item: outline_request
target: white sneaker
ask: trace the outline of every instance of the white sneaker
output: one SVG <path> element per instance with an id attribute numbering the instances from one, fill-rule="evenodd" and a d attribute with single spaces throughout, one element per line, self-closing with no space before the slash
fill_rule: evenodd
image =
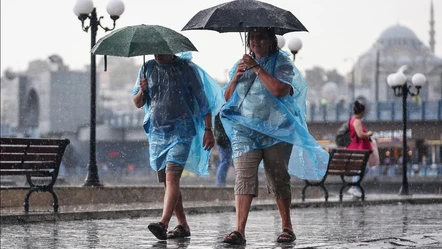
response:
<path id="1" fill-rule="evenodd" d="M 362 193 L 359 188 L 353 186 L 353 187 L 350 188 L 347 193 L 348 193 L 352 195 L 357 198 L 361 198 L 362 197 Z"/>

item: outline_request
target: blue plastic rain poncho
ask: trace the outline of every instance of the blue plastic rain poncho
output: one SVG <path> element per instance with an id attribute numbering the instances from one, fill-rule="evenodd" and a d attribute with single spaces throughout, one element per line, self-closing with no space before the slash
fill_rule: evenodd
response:
<path id="1" fill-rule="evenodd" d="M 191 61 L 191 54 L 187 52 L 176 58 L 171 64 L 161 65 L 154 60 L 149 60 L 140 70 L 138 78 L 133 89 L 133 95 L 137 94 L 140 88 L 139 83 L 144 71 L 148 84 L 147 102 L 144 106 L 145 114 L 143 127 L 148 137 L 150 158 L 150 165 L 156 171 L 164 169 L 167 161 L 174 162 L 184 166 L 186 170 L 201 176 L 208 176 L 208 163 L 210 151 L 205 151 L 202 145 L 204 133 L 204 116 L 212 111 L 212 120 L 225 101 L 222 95 L 222 87 L 202 69 Z"/>
<path id="2" fill-rule="evenodd" d="M 316 141 L 309 133 L 306 122 L 306 102 L 307 84 L 291 60 L 289 54 L 283 51 L 279 51 L 268 57 L 261 58 L 256 62 L 267 72 L 283 83 L 290 84 L 293 88 L 295 94 L 282 97 L 276 97 L 266 88 L 252 70 L 247 70 L 238 81 L 236 88 L 232 96 L 221 110 L 222 121 L 226 131 L 230 136 L 234 153 L 233 157 L 236 158 L 251 150 L 265 148 L 284 141 L 293 145 L 292 152 L 289 163 L 289 173 L 303 179 L 321 179 L 326 172 L 329 155 Z M 229 72 L 229 78 L 232 79 L 238 65 L 239 60 Z M 228 88 L 227 84 L 224 89 Z"/>

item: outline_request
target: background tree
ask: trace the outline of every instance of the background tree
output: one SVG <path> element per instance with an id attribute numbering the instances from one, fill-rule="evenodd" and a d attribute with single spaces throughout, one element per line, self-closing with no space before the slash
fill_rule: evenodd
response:
<path id="1" fill-rule="evenodd" d="M 330 82 L 335 82 L 339 86 L 343 86 L 345 81 L 344 77 L 340 74 L 338 73 L 336 69 L 333 69 L 326 72 L 327 81 Z"/>
<path id="2" fill-rule="evenodd" d="M 320 89 L 323 84 L 325 84 L 327 79 L 323 77 L 326 77 L 326 73 L 324 69 L 318 66 L 316 66 L 311 69 L 306 69 L 305 72 L 305 79 L 307 82 L 309 86 L 309 89 Z"/>

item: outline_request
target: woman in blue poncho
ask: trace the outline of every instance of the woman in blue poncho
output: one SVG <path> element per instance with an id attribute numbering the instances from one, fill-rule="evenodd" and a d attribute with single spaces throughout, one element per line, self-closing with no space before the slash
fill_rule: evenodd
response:
<path id="1" fill-rule="evenodd" d="M 213 147 L 215 141 L 212 132 L 212 113 L 217 113 L 224 102 L 221 98 L 221 87 L 203 70 L 191 61 L 187 54 L 180 57 L 172 54 L 160 54 L 155 56 L 155 60 L 151 60 L 145 63 L 141 69 L 133 90 L 133 100 L 137 108 L 144 107 L 145 113 L 144 128 L 148 136 L 149 144 L 150 164 L 152 168 L 158 172 L 159 182 L 164 182 L 165 192 L 163 213 L 160 222 L 149 224 L 148 228 L 158 239 L 163 240 L 173 238 L 181 238 L 190 236 L 190 230 L 185 216 L 179 184 L 182 173 L 184 169 L 202 176 L 208 176 L 208 162 L 210 151 Z M 167 233 L 168 224 L 174 212 L 179 223 L 175 228 Z"/>
<path id="2" fill-rule="evenodd" d="M 230 72 L 230 81 L 224 90 L 224 96 L 227 102 L 221 111 L 221 116 L 224 127 L 232 142 L 233 156 L 236 173 L 235 190 L 236 212 L 236 230 L 223 238 L 224 243 L 235 244 L 245 244 L 245 228 L 252 201 L 258 194 L 258 168 L 262 160 L 267 180 L 267 190 L 275 196 L 282 223 L 282 233 L 277 237 L 277 242 L 290 243 L 296 239 L 291 221 L 290 211 L 291 195 L 290 174 L 305 179 L 321 179 L 325 173 L 329 156 L 308 132 L 305 120 L 306 97 L 307 85 L 291 60 L 289 54 L 279 50 L 277 46 L 277 40 L 274 30 L 270 28 L 253 28 L 248 31 L 247 45 L 250 49 L 250 54 L 246 54 L 234 66 Z"/>

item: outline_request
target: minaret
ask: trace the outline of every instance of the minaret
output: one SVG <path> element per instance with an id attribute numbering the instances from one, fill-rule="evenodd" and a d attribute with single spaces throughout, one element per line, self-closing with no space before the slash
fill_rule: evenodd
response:
<path id="1" fill-rule="evenodd" d="M 431 52 L 434 54 L 435 52 L 435 34 L 434 25 L 435 23 L 434 18 L 433 1 L 431 1 L 430 14 L 430 20 L 429 25 L 430 23 L 430 29 L 429 33 L 430 37 L 429 43 Z"/>

